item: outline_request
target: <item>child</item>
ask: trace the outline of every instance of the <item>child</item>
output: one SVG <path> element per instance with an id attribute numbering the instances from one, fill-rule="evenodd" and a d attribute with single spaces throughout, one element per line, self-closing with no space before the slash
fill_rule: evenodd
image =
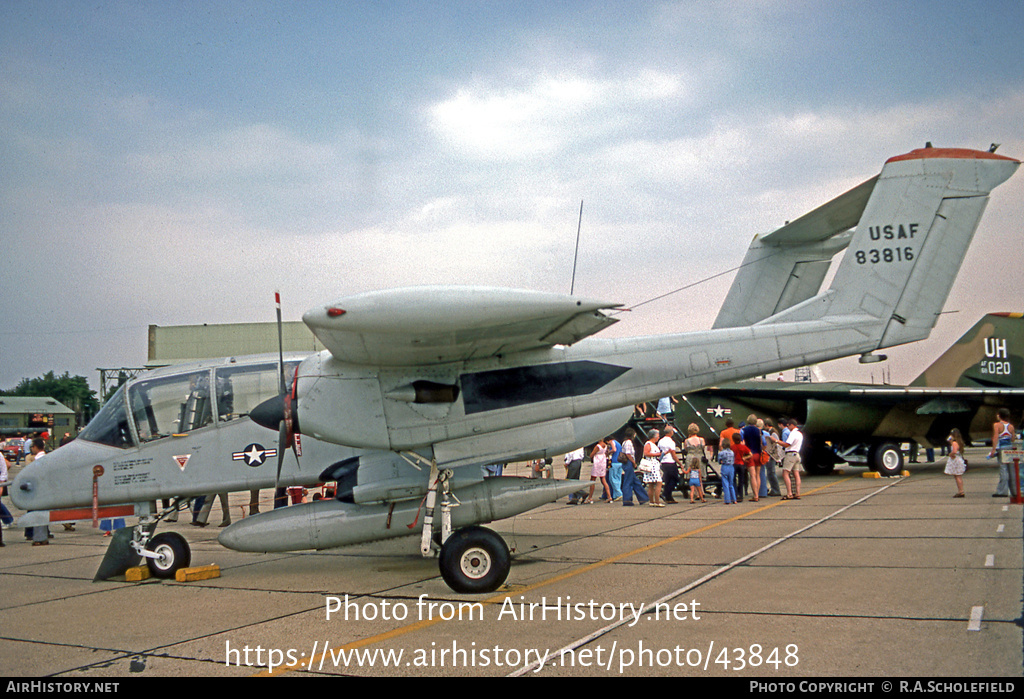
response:
<path id="1" fill-rule="evenodd" d="M 722 478 L 722 501 L 727 505 L 736 505 L 736 469 L 733 465 L 733 457 L 732 449 L 727 448 L 718 450 L 718 461 Z"/>
<path id="2" fill-rule="evenodd" d="M 612 500 L 607 479 L 608 449 L 606 441 L 602 438 L 595 446 L 591 454 L 592 463 L 591 480 L 593 484 L 591 485 L 588 496 L 584 502 L 586 504 L 592 504 L 595 485 L 595 480 L 600 480 L 604 491 L 604 498 L 609 504 Z"/>
<path id="3" fill-rule="evenodd" d="M 964 485 L 962 477 L 966 470 L 966 465 L 963 455 L 965 446 L 964 441 L 959 430 L 954 428 L 948 439 L 950 446 L 950 452 L 945 469 L 945 474 L 954 476 L 959 491 L 954 496 L 954 498 L 961 498 L 965 497 Z"/>

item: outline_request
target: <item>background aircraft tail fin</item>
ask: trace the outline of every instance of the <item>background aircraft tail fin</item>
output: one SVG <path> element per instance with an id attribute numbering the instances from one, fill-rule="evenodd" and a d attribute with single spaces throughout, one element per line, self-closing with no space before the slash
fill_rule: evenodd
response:
<path id="1" fill-rule="evenodd" d="M 992 313 L 986 315 L 970 329 L 909 385 L 916 387 L 1009 388 L 1024 388 L 1024 313 Z"/>
<path id="2" fill-rule="evenodd" d="M 928 148 L 889 159 L 878 177 L 868 181 L 814 211 L 760 239 L 752 247 L 752 264 L 738 275 L 726 304 L 749 301 L 760 324 L 825 321 L 872 328 L 870 336 L 880 349 L 926 338 L 937 320 L 986 205 L 990 191 L 1011 176 L 1021 162 L 994 153 L 960 149 Z M 810 288 L 824 280 L 826 256 L 848 247 L 829 289 L 812 297 Z M 781 280 L 769 251 L 785 262 Z M 734 318 L 720 317 L 716 328 L 738 324 Z M 755 302 L 763 287 L 767 301 Z M 770 305 L 781 309 L 764 316 Z M 763 281 L 753 273 L 766 274 Z"/>

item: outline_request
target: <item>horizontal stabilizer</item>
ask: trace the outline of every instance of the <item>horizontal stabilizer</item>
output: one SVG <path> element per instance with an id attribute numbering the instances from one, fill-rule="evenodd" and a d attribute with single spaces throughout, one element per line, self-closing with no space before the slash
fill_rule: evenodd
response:
<path id="1" fill-rule="evenodd" d="M 846 248 L 851 238 L 848 231 L 857 225 L 878 180 L 877 176 L 864 182 L 829 202 L 764 236 L 755 237 L 713 327 L 717 328 L 740 327 L 753 324 L 813 297 L 820 289 L 835 254 Z"/>

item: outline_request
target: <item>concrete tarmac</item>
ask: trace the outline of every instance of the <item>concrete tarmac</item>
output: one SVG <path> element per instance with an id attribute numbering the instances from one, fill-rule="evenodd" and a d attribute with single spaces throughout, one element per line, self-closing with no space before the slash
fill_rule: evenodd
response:
<path id="1" fill-rule="evenodd" d="M 155 580 L 91 582 L 109 539 L 83 522 L 72 533 L 55 526 L 50 546 L 32 547 L 17 529 L 6 529 L 0 556 L 0 677 L 84 678 L 186 676 L 658 676 L 795 678 L 1022 677 L 1022 506 L 993 496 L 998 466 L 972 448 L 964 499 L 954 499 L 954 479 L 943 474 L 944 462 L 908 466 L 911 476 L 897 479 L 862 478 L 863 467 L 805 480 L 801 500 L 667 505 L 663 508 L 609 504 L 567 506 L 565 500 L 492 525 L 513 549 L 513 567 L 505 588 L 490 595 L 457 595 L 441 581 L 436 560 L 420 558 L 416 536 L 322 552 L 256 554 L 227 551 L 216 542 L 221 511 L 215 505 L 208 528 L 191 527 L 187 517 L 160 530 L 178 530 L 192 543 L 193 565 L 219 564 L 222 577 L 191 583 Z M 249 494 L 232 494 L 232 517 L 240 516 Z"/>

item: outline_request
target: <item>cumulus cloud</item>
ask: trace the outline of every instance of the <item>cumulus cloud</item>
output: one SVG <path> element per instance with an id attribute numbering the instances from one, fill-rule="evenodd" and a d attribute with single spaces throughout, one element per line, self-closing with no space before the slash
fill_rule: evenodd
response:
<path id="1" fill-rule="evenodd" d="M 520 160 L 552 155 L 576 143 L 604 137 L 622 126 L 624 112 L 650 107 L 651 103 L 685 98 L 684 81 L 678 76 L 653 70 L 644 70 L 628 78 L 595 78 L 576 76 L 542 76 L 523 88 L 468 86 L 457 89 L 455 94 L 427 107 L 430 127 L 444 146 L 461 157 L 489 160 Z"/>

